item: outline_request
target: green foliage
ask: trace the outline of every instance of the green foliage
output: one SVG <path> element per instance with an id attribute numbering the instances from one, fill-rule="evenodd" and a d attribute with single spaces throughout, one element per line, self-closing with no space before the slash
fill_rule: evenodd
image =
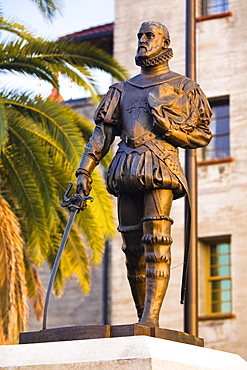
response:
<path id="1" fill-rule="evenodd" d="M 6 91 L 1 91 L 0 98 L 0 205 L 2 209 L 0 224 L 0 301 L 4 301 L 4 317 L 0 315 L 0 324 L 4 329 L 0 334 L 0 341 L 8 343 L 18 334 L 18 330 L 25 330 L 27 322 L 27 310 L 24 301 L 27 293 L 37 318 L 41 318 L 44 300 L 44 290 L 39 275 L 39 269 L 45 260 L 52 268 L 68 217 L 68 211 L 59 207 L 60 202 L 69 182 L 75 180 L 75 171 L 78 166 L 84 146 L 92 132 L 93 124 L 67 106 L 48 98 L 44 99 L 31 93 L 21 94 L 17 91 Z M 52 87 L 59 89 L 58 73 L 62 74 L 91 92 L 94 101 L 98 101 L 98 95 L 90 74 L 90 68 L 98 68 L 107 72 L 117 79 L 126 79 L 125 72 L 118 63 L 105 53 L 88 44 L 78 44 L 65 40 L 52 42 L 36 37 L 20 24 L 0 17 L 0 29 L 14 34 L 16 39 L 9 41 L 3 40 L 0 44 L 0 73 L 7 73 L 23 74 L 49 82 Z M 87 209 L 77 215 L 60 263 L 54 286 L 55 294 L 62 295 L 66 280 L 76 276 L 83 292 L 88 294 L 90 286 L 90 263 L 98 264 L 101 260 L 105 240 L 114 233 L 113 210 L 112 202 L 105 188 L 101 172 L 96 169 L 93 175 L 93 189 L 91 193 L 94 201 L 88 205 Z M 55 2 L 50 0 L 46 1 L 35 1 L 46 16 L 50 18 L 56 8 Z M 109 162 L 109 153 L 102 163 L 106 166 Z M 12 307 L 10 312 L 6 311 L 6 307 Z M 12 325 L 17 320 L 19 325 Z"/>

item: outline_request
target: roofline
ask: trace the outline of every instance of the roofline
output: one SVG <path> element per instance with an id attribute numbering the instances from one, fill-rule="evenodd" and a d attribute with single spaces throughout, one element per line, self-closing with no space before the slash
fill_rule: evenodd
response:
<path id="1" fill-rule="evenodd" d="M 113 35 L 114 23 L 115 22 L 111 22 L 106 24 L 93 27 L 69 34 L 60 37 L 60 39 L 71 38 L 75 39 L 79 41 L 87 40 L 102 37 L 109 36 Z"/>

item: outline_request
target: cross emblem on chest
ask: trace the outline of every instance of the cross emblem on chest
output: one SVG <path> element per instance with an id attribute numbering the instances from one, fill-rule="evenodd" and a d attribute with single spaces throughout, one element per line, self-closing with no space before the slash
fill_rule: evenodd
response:
<path id="1" fill-rule="evenodd" d="M 134 99 L 125 107 L 125 109 L 128 113 L 132 113 L 136 120 L 137 120 L 139 116 L 142 111 L 147 112 L 148 112 L 147 101 L 146 97 L 138 97 Z"/>

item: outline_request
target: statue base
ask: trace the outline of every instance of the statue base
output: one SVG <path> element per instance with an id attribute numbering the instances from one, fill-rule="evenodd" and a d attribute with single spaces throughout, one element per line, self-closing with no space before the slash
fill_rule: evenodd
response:
<path id="1" fill-rule="evenodd" d="M 22 344 L 35 343 L 50 342 L 65 341 L 89 339 L 135 336 L 146 336 L 169 340 L 204 347 L 204 340 L 193 335 L 178 331 L 160 328 L 151 328 L 138 324 L 131 324 L 129 325 L 102 325 L 80 326 L 76 326 L 56 328 L 46 329 L 38 331 L 20 333 L 19 343 Z"/>
<path id="2" fill-rule="evenodd" d="M 169 340 L 156 338 L 144 335 L 125 336 L 119 337 L 64 341 L 44 343 L 34 343 L 18 345 L 4 345 L 0 346 L 0 370 L 69 370 L 73 369 L 80 370 L 127 370 L 131 369 L 136 370 L 161 370 L 165 369 L 174 370 L 230 370 L 234 369 L 243 370 L 247 370 L 247 365 L 246 361 L 236 354 L 219 351 L 210 349 L 196 345 L 191 345 Z M 125 335 L 128 330 L 137 332 L 142 329 L 135 326 L 124 325 Z M 115 329 L 118 335 L 120 328 L 118 325 Z M 47 329 L 50 330 L 59 330 L 57 329 Z"/>

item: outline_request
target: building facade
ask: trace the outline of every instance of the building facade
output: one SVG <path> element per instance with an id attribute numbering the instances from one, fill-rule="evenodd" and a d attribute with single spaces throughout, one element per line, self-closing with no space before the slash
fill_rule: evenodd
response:
<path id="1" fill-rule="evenodd" d="M 204 337 L 206 347 L 238 353 L 247 360 L 247 320 L 246 313 L 247 299 L 245 266 L 247 262 L 247 253 L 245 253 L 245 244 L 247 237 L 246 221 L 247 213 L 247 167 L 245 163 L 247 152 L 247 126 L 245 122 L 245 103 L 247 96 L 247 74 L 245 73 L 247 49 L 244 42 L 247 32 L 245 21 L 247 14 L 247 3 L 243 0 L 197 0 L 197 43 L 196 47 L 197 57 L 197 81 L 209 99 L 213 112 L 212 130 L 214 139 L 205 150 L 198 150 L 198 212 L 199 292 L 199 336 Z M 140 24 L 147 20 L 156 20 L 166 25 L 169 30 L 174 56 L 170 63 L 171 69 L 181 74 L 185 74 L 185 2 L 179 0 L 155 1 L 144 3 L 136 3 L 129 0 L 116 0 L 116 17 L 114 31 L 114 55 L 128 70 L 131 77 L 139 72 L 134 63 L 134 57 L 136 49 L 136 35 Z M 172 247 L 172 271 L 170 283 L 161 314 L 161 327 L 183 330 L 183 308 L 179 303 L 183 256 L 184 200 L 177 200 L 173 203 L 172 216 L 175 221 L 172 231 L 174 241 Z M 127 283 L 123 287 L 125 275 L 123 256 L 118 251 L 118 247 L 114 245 L 112 268 L 112 324 L 134 322 L 136 318 Z M 183 162 L 184 154 L 182 148 L 179 153 Z"/>

